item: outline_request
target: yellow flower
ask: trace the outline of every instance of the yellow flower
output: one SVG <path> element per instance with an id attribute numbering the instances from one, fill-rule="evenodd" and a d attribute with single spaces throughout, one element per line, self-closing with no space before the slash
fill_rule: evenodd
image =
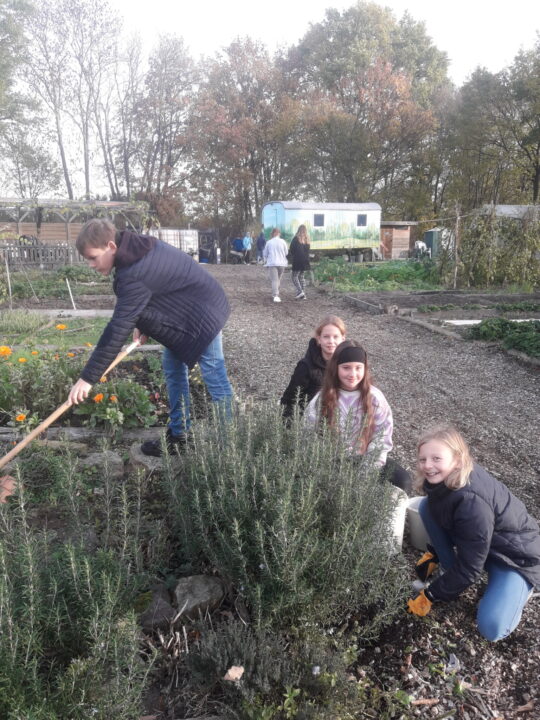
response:
<path id="1" fill-rule="evenodd" d="M 100 383 L 104 383 L 107 382 L 107 379 L 105 375 L 100 378 Z"/>
<path id="2" fill-rule="evenodd" d="M 117 396 L 113 395 L 111 395 L 110 398 L 110 402 L 113 403 L 118 403 L 118 399 Z"/>
<path id="3" fill-rule="evenodd" d="M 75 353 L 71 352 L 68 352 L 67 355 L 69 357 L 75 357 Z"/>
<path id="4" fill-rule="evenodd" d="M 57 324 L 56 327 L 57 330 L 63 330 L 67 329 L 67 325 L 63 324 L 59 323 L 61 324 Z"/>
<path id="5" fill-rule="evenodd" d="M 23 357 L 19 357 L 18 360 L 19 363 L 23 363 L 27 362 L 27 358 Z"/>
<path id="6" fill-rule="evenodd" d="M 26 414 L 22 413 L 19 413 L 15 418 L 16 421 L 19 422 L 23 422 L 26 418 Z"/>
<path id="7" fill-rule="evenodd" d="M 96 403 L 100 403 L 103 401 L 104 397 L 103 393 L 98 393 L 93 399 L 94 402 Z"/>
<path id="8" fill-rule="evenodd" d="M 7 357 L 11 355 L 13 351 L 12 350 L 10 347 L 6 346 L 0 346 L 0 356 L 4 356 Z"/>
<path id="9" fill-rule="evenodd" d="M 31 350 L 31 355 L 34 355 L 35 356 L 39 354 L 40 353 L 36 350 L 32 351 Z"/>
<path id="10" fill-rule="evenodd" d="M 93 347 L 92 343 L 88 342 L 86 342 L 85 345 L 90 348 L 91 347 Z"/>

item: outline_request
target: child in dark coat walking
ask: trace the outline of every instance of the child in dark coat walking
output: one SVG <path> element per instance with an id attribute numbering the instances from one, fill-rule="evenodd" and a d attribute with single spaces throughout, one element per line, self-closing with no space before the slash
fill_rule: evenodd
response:
<path id="1" fill-rule="evenodd" d="M 439 561 L 444 571 L 413 600 L 409 600 L 409 610 L 416 615 L 425 616 L 436 602 L 453 600 L 487 571 L 488 577 L 487 587 L 478 607 L 477 624 L 480 633 L 491 642 L 508 636 L 519 624 L 523 609 L 535 586 L 540 586 L 540 532 L 538 524 L 528 513 L 522 502 L 483 468 L 473 462 L 464 438 L 454 427 L 442 426 L 426 432 L 420 439 L 417 446 L 417 481 L 426 496 L 418 508 L 435 551 L 424 555 L 417 566 L 434 570 Z"/>
<path id="2" fill-rule="evenodd" d="M 292 281 L 297 292 L 296 297 L 297 300 L 306 299 L 305 290 L 305 278 L 304 273 L 310 270 L 310 257 L 309 259 L 310 244 L 306 226 L 302 224 L 298 228 L 296 235 L 292 239 L 289 249 L 289 253 L 292 263 Z"/>

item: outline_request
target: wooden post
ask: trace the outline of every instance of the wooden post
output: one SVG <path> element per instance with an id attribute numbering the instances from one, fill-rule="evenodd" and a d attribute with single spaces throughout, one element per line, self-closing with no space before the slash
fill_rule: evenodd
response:
<path id="1" fill-rule="evenodd" d="M 8 260 L 9 248 L 6 249 L 5 258 L 6 274 L 8 287 L 9 297 L 9 304 L 10 310 L 13 310 L 12 295 L 12 291 L 10 277 L 9 262 Z"/>
<path id="2" fill-rule="evenodd" d="M 453 287 L 454 291 L 457 287 L 457 278 L 459 259 L 460 234 L 460 229 L 459 225 L 460 217 L 459 212 L 460 208 L 458 203 L 456 203 L 456 211 L 455 234 L 455 240 L 454 244 L 455 258 L 454 270 Z"/>

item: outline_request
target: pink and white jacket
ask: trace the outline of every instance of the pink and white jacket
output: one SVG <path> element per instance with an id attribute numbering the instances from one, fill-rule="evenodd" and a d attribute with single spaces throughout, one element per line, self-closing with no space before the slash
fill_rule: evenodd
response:
<path id="1" fill-rule="evenodd" d="M 378 388 L 371 386 L 371 400 L 374 413 L 373 418 L 374 422 L 372 439 L 367 448 L 366 453 L 376 453 L 377 457 L 376 464 L 381 467 L 385 465 L 388 453 L 392 450 L 393 419 L 390 407 L 383 393 Z M 348 449 L 352 455 L 359 454 L 359 436 L 362 429 L 364 417 L 360 391 L 353 391 L 339 390 L 338 399 L 337 417 L 340 434 Z M 316 428 L 319 423 L 320 392 L 309 403 L 304 415 L 306 426 Z"/>

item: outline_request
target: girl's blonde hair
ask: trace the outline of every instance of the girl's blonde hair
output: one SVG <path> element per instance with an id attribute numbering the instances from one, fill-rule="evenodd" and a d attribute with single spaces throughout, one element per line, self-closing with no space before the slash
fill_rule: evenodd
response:
<path id="1" fill-rule="evenodd" d="M 320 402 L 319 409 L 321 421 L 327 422 L 330 427 L 337 428 L 336 418 L 340 386 L 338 368 L 340 356 L 344 349 L 348 347 L 362 347 L 358 342 L 351 340 L 344 340 L 335 350 L 327 364 L 320 395 Z M 367 352 L 364 367 L 364 375 L 357 388 L 360 394 L 363 413 L 363 422 L 362 429 L 358 438 L 358 449 L 360 454 L 364 454 L 373 437 L 374 427 L 374 413 L 372 404 L 371 385 L 371 376 L 368 363 Z"/>
<path id="2" fill-rule="evenodd" d="M 344 338 L 346 335 L 346 327 L 344 322 L 339 316 L 333 315 L 326 315 L 322 320 L 316 328 L 315 327 L 314 336 L 316 339 L 320 338 L 322 331 L 327 325 L 332 325 L 338 328 Z"/>
<path id="3" fill-rule="evenodd" d="M 444 443 L 452 452 L 454 457 L 458 462 L 458 466 L 446 479 L 444 483 L 449 489 L 456 490 L 461 488 L 468 484 L 471 473 L 473 469 L 473 461 L 467 444 L 463 436 L 455 427 L 448 425 L 440 425 L 429 429 L 422 434 L 417 443 L 417 458 L 420 452 L 420 448 L 426 443 L 433 440 Z M 415 474 L 415 490 L 421 491 L 424 481 L 424 476 L 417 466 Z"/>

